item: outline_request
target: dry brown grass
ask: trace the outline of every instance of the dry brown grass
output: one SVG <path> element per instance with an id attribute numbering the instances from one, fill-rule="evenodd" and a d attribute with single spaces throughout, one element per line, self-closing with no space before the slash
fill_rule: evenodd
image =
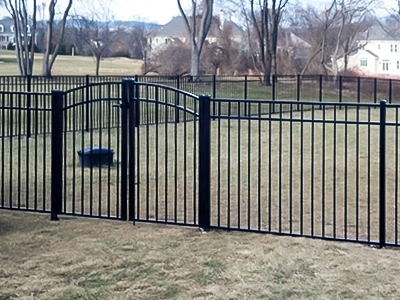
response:
<path id="1" fill-rule="evenodd" d="M 129 222 L 108 221 L 82 218 L 62 217 L 60 222 L 51 222 L 48 215 L 8 211 L 0 211 L 0 299 L 396 299 L 400 291 L 400 280 L 397 275 L 400 270 L 397 250 L 385 249 L 380 250 L 356 244 L 331 242 L 301 238 L 281 237 L 248 233 L 223 232 L 213 231 L 203 234 L 192 228 L 140 224 L 133 226 Z"/>
<path id="2" fill-rule="evenodd" d="M 331 242 L 300 238 L 281 237 L 259 234 L 218 231 L 201 234 L 195 229 L 138 223 L 134 228 L 129 222 L 108 221 L 62 216 L 60 222 L 50 222 L 47 215 L 0 210 L 0 299 L 263 299 L 395 299 L 400 291 L 400 280 L 397 275 L 400 270 L 396 249 L 376 249 L 356 244 Z M 314 178 L 314 222 L 317 235 L 324 226 L 327 234 L 332 234 L 332 190 L 337 190 L 337 227 L 339 236 L 344 234 L 343 186 L 345 129 L 343 125 L 336 125 L 337 187 L 332 186 L 333 151 L 333 125 L 325 124 L 325 157 L 322 150 L 322 124 L 305 123 L 302 133 L 300 123 L 278 122 L 263 121 L 260 132 L 258 121 L 221 121 L 221 182 L 218 187 L 218 147 L 214 141 L 212 149 L 212 167 L 213 223 L 216 224 L 216 196 L 220 194 L 223 211 L 231 198 L 231 226 L 238 226 L 237 204 L 241 201 L 241 226 L 247 226 L 247 216 L 250 211 L 252 228 L 257 226 L 257 211 L 248 208 L 248 194 L 256 202 L 259 185 L 262 195 L 262 228 L 268 228 L 268 204 L 270 200 L 273 211 L 273 231 L 278 228 L 277 210 L 282 207 L 282 230 L 288 231 L 290 184 L 293 188 L 293 230 L 299 231 L 299 198 L 294 196 L 299 192 L 300 135 L 303 135 L 304 187 L 304 218 L 308 226 L 311 220 L 310 183 Z M 366 169 L 369 143 L 372 176 L 371 195 L 373 239 L 377 238 L 377 171 L 378 135 L 377 127 L 373 125 L 369 138 L 367 125 L 360 125 L 359 139 L 356 144 L 356 125 L 347 125 L 348 171 L 348 237 L 354 237 L 355 207 L 357 196 L 355 191 L 357 144 L 359 161 L 360 238 L 365 238 L 366 214 Z M 178 170 L 179 190 L 178 200 L 182 199 L 182 158 L 185 138 L 191 150 L 195 123 L 187 123 L 187 134 L 183 134 L 183 124 L 177 124 L 177 161 L 174 151 L 168 152 L 168 173 L 163 175 L 165 163 L 165 144 L 171 150 L 175 149 L 174 125 L 159 125 L 159 196 L 162 204 L 165 189 L 174 200 L 175 164 Z M 84 196 L 80 195 L 81 176 L 93 176 L 93 199 L 107 199 L 108 187 L 104 180 L 109 169 L 80 170 L 75 152 L 92 139 L 99 142 L 100 136 L 105 145 L 117 151 L 115 161 L 119 160 L 119 150 L 115 148 L 117 129 L 75 136 L 79 143 L 72 147 L 72 134 L 65 135 L 69 151 L 66 162 L 68 179 L 77 181 L 77 200 L 90 197 L 90 188 L 86 186 Z M 141 161 L 139 169 L 142 173 L 140 182 L 141 216 L 146 214 L 146 198 L 154 199 L 155 193 L 156 166 L 155 155 L 155 126 L 143 126 L 140 137 L 143 146 L 140 151 Z M 392 242 L 396 227 L 393 214 L 394 200 L 396 138 L 399 128 L 392 127 L 388 129 L 387 145 L 388 207 L 388 236 Z M 323 169 L 322 161 L 325 161 L 325 177 L 326 223 L 322 224 L 321 203 L 321 176 Z M 360 119 L 378 120 L 378 110 L 360 110 Z M 49 149 L 48 136 L 40 136 L 37 149 Z M 290 174 L 289 155 L 293 156 L 293 181 L 286 180 Z M 212 121 L 213 141 L 217 137 L 218 121 Z M 260 162 L 263 167 L 263 178 L 258 183 L 257 168 Z M 48 200 L 50 187 L 48 180 L 46 186 L 39 185 Z M 229 142 L 232 165 L 229 170 L 226 164 Z M 115 202 L 117 185 L 113 182 L 110 199 Z M 357 119 L 357 110 L 350 110 L 347 116 L 349 120 Z M 19 138 L 2 140 L 16 148 Z M 28 143 L 22 137 L 23 150 L 34 145 L 34 139 Z M 313 178 L 311 174 L 310 153 L 314 153 Z M 332 119 L 335 111 L 326 111 L 325 119 Z M 313 113 L 316 119 L 324 118 L 321 110 Z M 258 158 L 258 143 L 261 137 L 261 162 Z M 283 193 L 279 194 L 279 174 L 282 179 Z M 237 144 L 240 123 L 242 147 Z M 13 171 L 18 170 L 18 161 L 12 160 Z M 343 111 L 336 111 L 336 118 L 343 119 Z M 231 179 L 230 193 L 226 190 L 229 175 Z M 174 215 L 173 205 L 169 205 L 169 217 Z M 185 199 L 192 204 L 192 194 L 187 194 Z M 193 168 L 187 168 L 187 177 L 194 173 Z M 65 191 L 71 197 L 72 190 L 70 184 Z M 392 121 L 396 119 L 392 111 L 387 116 Z M 268 165 L 273 168 L 272 177 L 268 175 Z M 222 212 L 222 223 L 226 222 L 226 212 Z M 116 177 L 118 171 L 114 168 L 109 172 Z M 188 167 L 196 160 L 190 156 Z M 306 112 L 303 117 L 309 119 L 311 112 Z M 231 140 L 227 137 L 228 127 L 231 131 Z M 239 173 L 242 189 L 238 191 Z M 13 190 L 12 201 L 19 191 Z M 281 168 L 277 158 L 281 152 Z M 155 211 L 151 200 L 150 213 Z M 31 163 L 34 152 L 29 150 Z M 22 176 L 22 188 L 27 185 Z M 177 209 L 181 217 L 182 205 Z M 269 181 L 272 187 L 269 199 Z M 273 153 L 269 161 L 269 148 Z M 47 159 L 41 152 L 40 159 Z M 98 178 L 101 171 L 103 182 Z M 293 118 L 300 118 L 295 112 Z M 272 136 L 268 138 L 270 127 Z M 145 189 L 148 182 L 150 190 Z"/>

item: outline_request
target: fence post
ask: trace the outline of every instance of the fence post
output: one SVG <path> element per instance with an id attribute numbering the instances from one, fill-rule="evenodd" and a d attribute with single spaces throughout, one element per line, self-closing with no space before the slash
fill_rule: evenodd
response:
<path id="1" fill-rule="evenodd" d="M 210 144 L 211 123 L 210 110 L 210 103 L 211 99 L 209 95 L 201 95 L 199 98 L 199 188 L 199 227 L 203 230 L 208 230 L 210 227 L 210 170 L 211 162 L 210 155 L 211 157 Z"/>
<path id="2" fill-rule="evenodd" d="M 301 77 L 300 79 L 300 74 L 297 74 L 296 79 L 297 87 L 296 98 L 297 102 L 300 102 L 300 87 L 301 81 L 300 83 Z M 300 110 L 299 103 L 297 106 L 297 111 L 299 111 Z"/>
<path id="3" fill-rule="evenodd" d="M 339 77 L 339 103 L 343 102 L 342 101 L 343 93 L 343 77 L 341 74 Z M 342 108 L 340 104 L 339 106 L 339 110 L 343 109 Z"/>
<path id="4" fill-rule="evenodd" d="M 130 79 L 122 79 L 122 86 L 121 121 L 121 174 L 121 220 L 127 220 L 127 204 L 128 178 L 128 113 L 129 89 Z"/>
<path id="5" fill-rule="evenodd" d="M 392 102 L 392 79 L 389 79 L 389 104 L 393 103 Z"/>
<path id="6" fill-rule="evenodd" d="M 386 138 L 385 130 L 386 124 L 386 100 L 381 100 L 380 105 L 380 153 L 379 166 L 380 164 L 379 171 L 379 209 L 379 243 L 380 247 L 384 247 L 386 244 L 386 209 L 385 203 L 386 191 L 386 178 L 385 174 L 386 168 L 386 148 L 385 150 Z"/>
<path id="7" fill-rule="evenodd" d="M 248 94 L 247 87 L 247 75 L 245 75 L 244 93 L 245 112 L 245 116 L 248 116 L 248 108 L 249 106 L 247 102 L 247 92 Z M 215 103 L 214 101 L 214 105 L 215 107 Z M 214 114 L 215 116 L 215 113 Z"/>
<path id="8" fill-rule="evenodd" d="M 175 93 L 175 122 L 178 123 L 180 122 L 179 114 L 180 110 L 179 109 L 180 101 L 179 96 L 180 98 L 180 93 L 176 92 Z M 176 87 L 179 91 L 180 89 L 180 78 L 178 74 L 176 77 Z"/>
<path id="9" fill-rule="evenodd" d="M 140 117 L 140 85 L 136 84 L 138 82 L 138 78 L 136 74 L 135 79 L 135 81 L 131 83 L 134 88 L 134 94 L 130 94 L 129 102 L 131 102 L 131 100 L 135 100 L 134 101 L 132 104 L 135 106 L 134 111 L 135 112 L 134 116 L 134 122 L 135 127 L 139 127 L 141 118 Z"/>
<path id="10" fill-rule="evenodd" d="M 374 78 L 374 103 L 377 103 L 377 92 L 378 94 L 377 85 L 377 78 Z"/>
<path id="11" fill-rule="evenodd" d="M 30 138 L 31 136 L 31 96 L 29 93 L 27 96 L 27 137 Z M 28 75 L 27 78 L 27 91 L 30 92 L 32 91 L 31 82 L 32 75 Z"/>
<path id="12" fill-rule="evenodd" d="M 213 76 L 213 95 L 212 97 L 213 101 L 212 105 L 213 103 L 213 114 L 215 117 L 216 113 L 216 107 L 215 102 L 217 90 L 216 83 L 217 85 L 217 78 L 215 74 Z M 216 118 L 212 119 L 215 120 L 215 119 Z"/>
<path id="13" fill-rule="evenodd" d="M 138 90 L 140 87 L 136 80 L 127 80 L 127 89 L 128 98 L 127 96 L 128 117 L 129 122 L 128 127 L 129 128 L 128 133 L 129 134 L 128 141 L 129 141 L 128 148 L 129 174 L 130 174 L 128 183 L 129 187 L 129 221 L 133 221 L 134 226 L 135 224 L 136 206 L 136 181 L 140 183 L 139 173 L 136 172 L 136 162 L 139 163 L 139 153 L 136 159 L 136 137 L 135 135 L 136 131 L 136 127 L 138 128 L 140 123 L 139 114 L 140 112 L 138 108 L 140 107 L 139 92 Z"/>
<path id="14" fill-rule="evenodd" d="M 361 79 L 359 76 L 357 79 L 357 103 L 360 103 L 361 101 Z"/>
<path id="15" fill-rule="evenodd" d="M 51 109 L 52 117 L 51 144 L 51 213 L 51 220 L 59 220 L 58 215 L 61 211 L 62 203 L 62 172 L 63 133 L 63 91 L 59 90 L 53 90 L 52 93 L 52 111 Z"/>
<path id="16" fill-rule="evenodd" d="M 276 92 L 276 76 L 274 73 L 272 76 L 272 100 L 275 101 L 276 99 L 275 100 Z M 272 108 L 272 112 L 274 115 L 275 111 L 275 104 L 273 104 Z"/>
<path id="17" fill-rule="evenodd" d="M 89 75 L 86 75 L 86 87 L 85 91 L 86 97 L 86 131 L 88 132 L 90 127 L 89 122 L 90 124 L 89 120 L 90 114 L 89 115 L 90 103 L 90 89 L 89 87 L 90 83 L 90 79 Z"/>
<path id="18" fill-rule="evenodd" d="M 319 102 L 322 102 L 323 96 L 323 77 L 321 73 L 319 76 Z M 322 107 L 320 104 L 320 109 L 322 109 Z"/>
<path id="19" fill-rule="evenodd" d="M 213 94 L 212 98 L 215 99 L 216 97 L 216 76 L 214 73 L 213 78 Z"/>
<path id="20" fill-rule="evenodd" d="M 247 100 L 248 98 L 248 75 L 245 75 L 244 86 L 244 100 Z"/>

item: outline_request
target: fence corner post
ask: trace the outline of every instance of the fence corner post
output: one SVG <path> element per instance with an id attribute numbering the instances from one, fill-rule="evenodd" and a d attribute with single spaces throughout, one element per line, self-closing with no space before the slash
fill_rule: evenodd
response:
<path id="1" fill-rule="evenodd" d="M 386 100 L 381 100 L 380 103 L 380 148 L 379 153 L 380 157 L 379 162 L 379 245 L 382 249 L 386 244 L 386 204 L 386 170 L 386 134 L 385 130 L 386 124 Z"/>
<path id="2" fill-rule="evenodd" d="M 63 101 L 64 95 L 63 91 L 59 90 L 52 90 L 52 118 L 51 141 L 51 212 L 51 220 L 59 220 L 58 215 L 61 211 L 62 203 L 62 175 L 63 141 Z"/>
<path id="3" fill-rule="evenodd" d="M 128 220 L 128 189 L 129 191 L 129 195 L 134 197 L 135 193 L 134 191 L 135 185 L 130 186 L 131 181 L 134 180 L 135 176 L 128 176 L 128 169 L 134 161 L 134 158 L 128 160 L 129 155 L 133 153 L 134 155 L 134 147 L 130 147 L 130 143 L 134 142 L 134 137 L 133 140 L 129 138 L 129 134 L 135 131 L 131 128 L 134 126 L 135 118 L 134 111 L 135 113 L 134 100 L 134 79 L 122 79 L 121 123 L 121 134 L 122 138 L 121 145 L 121 213 L 120 220 Z M 129 197 L 129 217 L 134 217 L 134 199 Z M 132 170 L 135 170 L 134 166 Z M 129 177 L 129 183 L 127 182 Z"/>
<path id="4" fill-rule="evenodd" d="M 90 77 L 91 76 L 87 75 L 85 77 L 85 100 L 86 104 L 85 106 L 85 110 L 86 132 L 89 132 L 90 126 L 90 86 Z"/>
<path id="5" fill-rule="evenodd" d="M 210 189 L 210 185 L 211 181 L 210 177 L 211 157 L 210 143 L 211 125 L 210 107 L 211 97 L 208 95 L 201 95 L 199 98 L 199 186 L 198 184 L 199 192 L 199 228 L 205 231 L 210 230 L 210 196 L 211 198 Z"/>

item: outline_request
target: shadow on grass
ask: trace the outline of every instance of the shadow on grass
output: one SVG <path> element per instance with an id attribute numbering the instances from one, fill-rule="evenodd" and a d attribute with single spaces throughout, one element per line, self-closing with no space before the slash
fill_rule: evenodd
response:
<path id="1" fill-rule="evenodd" d="M 46 214 L 41 215 L 39 219 L 25 218 L 26 214 L 31 214 L 29 211 L 23 214 L 8 210 L 0 210 L 0 236 L 4 236 L 20 232 L 26 233 L 29 232 L 37 231 L 39 227 L 42 227 L 43 225 L 41 221 L 47 218 L 50 219 L 50 215 Z"/>

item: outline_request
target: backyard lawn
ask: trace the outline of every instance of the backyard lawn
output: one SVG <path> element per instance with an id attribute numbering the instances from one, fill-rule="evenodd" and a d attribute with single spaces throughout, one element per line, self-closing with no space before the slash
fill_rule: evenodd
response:
<path id="1" fill-rule="evenodd" d="M 50 221 L 50 214 L 0 210 L 0 300 L 17 299 L 396 299 L 400 292 L 400 273 L 399 247 L 379 249 L 365 245 L 269 234 L 214 230 L 204 233 L 194 227 L 176 226 L 100 219 L 60 214 L 60 222 Z M 379 107 L 302 106 L 303 111 L 296 110 L 296 105 L 273 103 L 274 113 L 269 113 L 272 106 L 255 102 L 247 107 L 254 118 L 240 114 L 240 108 L 234 113 L 241 117 L 229 119 L 223 116 L 235 105 L 226 102 L 215 107 L 222 112 L 211 123 L 211 223 L 215 226 L 270 231 L 275 233 L 298 234 L 377 241 L 379 237 Z M 135 130 L 137 163 L 134 178 L 137 200 L 137 219 L 198 222 L 198 121 L 141 125 Z M 90 110 L 91 116 L 99 115 L 97 126 L 92 122 L 92 130 L 84 131 L 85 108 L 68 109 L 65 113 L 68 132 L 64 134 L 63 175 L 63 210 L 80 214 L 93 212 L 93 216 L 120 216 L 121 168 L 121 129 L 117 126 L 106 128 L 109 123 L 120 124 L 119 109 L 114 102 L 100 101 Z M 0 146 L 0 205 L 6 208 L 14 206 L 48 211 L 51 197 L 51 137 L 45 111 L 35 110 L 30 119 L 35 125 L 29 129 L 40 134 L 26 135 L 28 117 L 22 109 L 14 110 L 3 109 L 0 113 L 0 131 L 3 135 Z M 399 107 L 388 107 L 386 120 L 392 124 L 386 128 L 387 242 L 399 243 L 398 176 Z M 91 145 L 115 150 L 114 166 L 91 169 L 80 168 L 77 152 Z M 54 75 L 82 75 L 94 73 L 94 63 L 91 58 L 59 56 L 53 71 Z M 131 75 L 140 73 L 140 62 L 119 58 L 102 61 L 101 75 Z M 14 52 L 0 51 L 0 75 L 18 75 Z M 254 98 L 269 96 L 272 89 L 253 82 L 254 86 L 249 93 Z M 108 87 L 98 91 L 98 98 L 117 98 L 119 91 Z M 0 103 L 4 107 L 22 105 L 17 98 L 3 96 Z M 279 83 L 282 99 L 293 100 L 296 94 L 285 89 L 286 83 Z M 218 95 L 222 98 L 236 93 L 231 82 L 225 90 L 222 84 Z M 39 97 L 30 99 L 33 105 L 47 107 L 45 100 Z M 313 88 L 304 89 L 303 95 L 314 99 L 317 91 Z M 174 120 L 174 108 L 168 113 L 160 109 L 160 116 Z M 149 104 L 142 104 L 148 118 L 156 109 Z M 337 101 L 337 94 L 327 92 L 325 100 Z M 41 65 L 38 54 L 34 74 L 38 76 Z M 354 94 L 343 95 L 343 102 L 354 100 Z M 102 118 L 102 112 L 114 115 L 114 119 Z"/>
<path id="2" fill-rule="evenodd" d="M 128 222 L 111 221 L 61 216 L 60 222 L 50 222 L 48 214 L 42 214 L 7 211 L 0 211 L 0 299 L 396 299 L 400 292 L 400 263 L 398 249 L 377 249 L 357 244 L 332 242 L 302 238 L 282 237 L 261 234 L 215 231 L 203 234 L 192 228 L 142 224 L 133 225 Z"/>
<path id="3" fill-rule="evenodd" d="M 73 56 L 59 55 L 57 58 L 52 71 L 52 75 L 95 75 L 95 62 L 92 57 L 80 56 Z M 106 58 L 100 62 L 100 75 L 131 75 L 140 74 L 142 62 L 139 60 L 134 60 L 126 58 Z M 19 75 L 18 67 L 14 51 L 0 50 L 0 76 L 6 76 Z M 42 54 L 36 52 L 33 75 L 41 75 L 42 61 Z"/>

